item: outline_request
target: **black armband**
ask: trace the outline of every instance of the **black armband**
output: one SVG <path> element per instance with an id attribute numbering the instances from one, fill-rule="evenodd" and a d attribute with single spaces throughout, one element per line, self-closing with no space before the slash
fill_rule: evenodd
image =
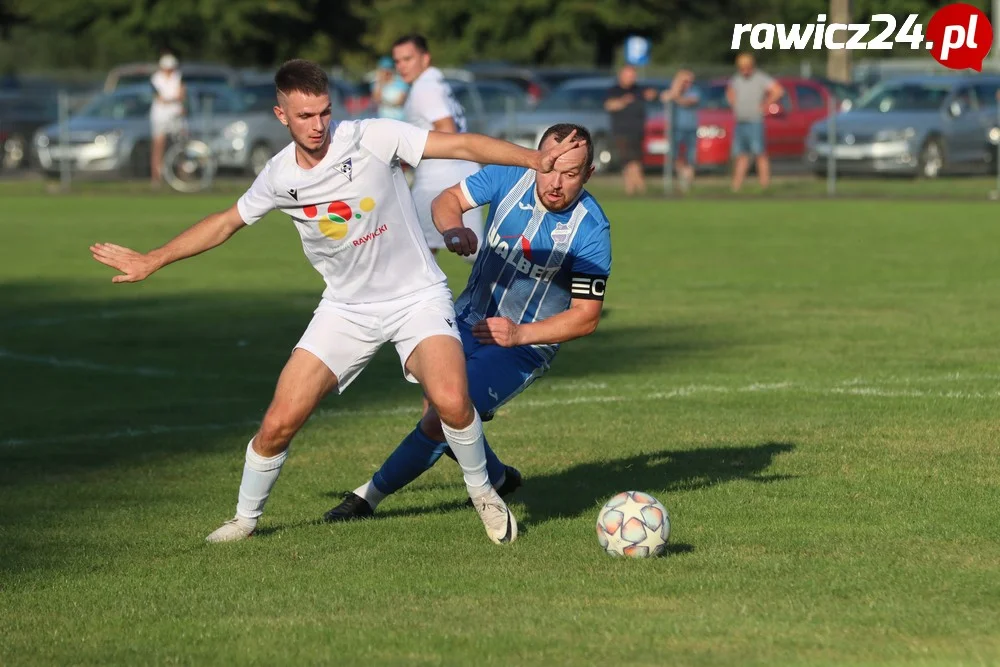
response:
<path id="1" fill-rule="evenodd" d="M 582 299 L 603 300 L 604 298 L 608 276 L 583 274 L 571 274 L 571 297 L 575 299 Z"/>

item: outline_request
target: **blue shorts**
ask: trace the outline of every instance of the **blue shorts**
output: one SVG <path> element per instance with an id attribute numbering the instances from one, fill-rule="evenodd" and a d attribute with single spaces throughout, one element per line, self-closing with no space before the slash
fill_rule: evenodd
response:
<path id="1" fill-rule="evenodd" d="M 742 154 L 748 154 L 756 156 L 765 154 L 765 141 L 764 126 L 762 121 L 737 121 L 734 130 L 734 135 L 732 143 L 732 156 L 736 157 Z"/>
<path id="2" fill-rule="evenodd" d="M 459 329 L 465 353 L 470 396 L 482 421 L 490 421 L 498 409 L 523 391 L 549 368 L 548 364 L 526 348 L 507 348 L 492 344 L 481 344 L 474 337 L 469 326 L 459 320 Z"/>
<path id="3" fill-rule="evenodd" d="M 683 158 L 688 165 L 696 165 L 697 141 L 697 131 L 694 127 L 690 129 L 677 129 L 672 132 L 671 144 L 674 152 L 675 158 Z M 683 151 L 680 147 L 683 146 Z"/>

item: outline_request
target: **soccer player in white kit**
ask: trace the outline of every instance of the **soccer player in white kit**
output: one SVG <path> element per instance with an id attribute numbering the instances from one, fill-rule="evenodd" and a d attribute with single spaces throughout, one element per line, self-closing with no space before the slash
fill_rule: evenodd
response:
<path id="1" fill-rule="evenodd" d="M 439 68 L 431 66 L 431 58 L 425 37 L 415 34 L 401 37 L 393 44 L 392 55 L 398 74 L 411 87 L 404 105 L 405 120 L 420 128 L 441 132 L 462 133 L 468 131 L 464 111 Z M 428 245 L 434 254 L 445 245 L 433 222 L 431 208 L 432 201 L 444 190 L 478 171 L 481 165 L 467 160 L 432 160 L 423 160 L 419 167 L 415 166 L 412 193 L 421 227 Z M 466 228 L 474 231 L 477 237 L 477 249 L 483 245 L 484 224 L 481 211 L 473 210 L 463 214 L 463 222 Z M 463 259 L 471 263 L 476 260 L 474 254 Z"/>
<path id="2" fill-rule="evenodd" d="M 270 406 L 248 446 L 235 516 L 206 538 L 210 542 L 235 541 L 251 537 L 286 458 L 291 441 L 323 397 L 331 391 L 343 392 L 385 342 L 394 343 L 407 381 L 421 383 L 427 399 L 441 417 L 448 442 L 460 464 L 470 496 L 492 540 L 499 544 L 515 540 L 518 524 L 487 478 L 482 423 L 469 396 L 464 356 L 448 282 L 424 242 L 400 160 L 415 166 L 425 158 L 455 158 L 528 167 L 548 173 L 559 156 L 579 145 L 572 136 L 546 152 L 530 150 L 481 135 L 433 132 L 390 119 L 369 119 L 332 125 L 328 77 L 317 64 L 295 59 L 282 66 L 275 76 L 278 103 L 274 113 L 289 129 L 293 141 L 270 160 L 249 189 L 230 209 L 206 217 L 161 247 L 145 253 L 103 242 L 90 247 L 94 259 L 122 272 L 111 279 L 115 283 L 141 281 L 164 266 L 214 248 L 276 208 L 289 215 L 299 232 L 306 257 L 324 278 L 327 287 L 311 321 L 281 373 Z M 468 232 L 458 229 L 444 232 L 457 237 Z"/>

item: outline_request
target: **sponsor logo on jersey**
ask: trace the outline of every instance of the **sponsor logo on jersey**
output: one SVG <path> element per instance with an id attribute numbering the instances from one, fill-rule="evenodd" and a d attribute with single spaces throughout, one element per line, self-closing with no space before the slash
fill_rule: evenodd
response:
<path id="1" fill-rule="evenodd" d="M 357 204 L 357 211 L 353 210 L 350 204 L 344 201 L 335 201 L 328 204 L 318 205 L 311 204 L 303 207 L 302 212 L 305 218 L 311 220 L 318 220 L 319 230 L 327 237 L 336 240 L 342 240 L 347 236 L 349 229 L 349 222 L 353 219 L 360 220 L 364 214 L 371 212 L 376 206 L 375 200 L 370 197 L 364 197 Z"/>
<path id="2" fill-rule="evenodd" d="M 543 265 L 533 263 L 530 258 L 530 244 L 527 239 L 521 236 L 522 257 L 518 258 L 517 253 L 511 251 L 511 246 L 493 230 L 488 237 L 488 243 L 493 252 L 519 271 L 533 279 L 549 282 L 558 272 L 561 267 L 547 267 Z"/>

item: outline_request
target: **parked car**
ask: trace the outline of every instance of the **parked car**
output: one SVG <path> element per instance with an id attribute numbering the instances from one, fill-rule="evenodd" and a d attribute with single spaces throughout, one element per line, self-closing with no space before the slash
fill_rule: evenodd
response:
<path id="1" fill-rule="evenodd" d="M 950 76 L 928 75 L 903 77 L 878 83 L 857 101 L 850 111 L 838 113 L 834 119 L 835 136 L 831 149 L 828 120 L 813 124 L 809 135 L 806 163 L 818 173 L 825 173 L 828 157 L 832 149 L 838 171 L 849 173 L 891 173 L 932 178 L 948 172 L 970 171 L 979 172 L 995 169 L 995 146 L 992 142 L 997 133 L 997 91 L 1000 87 L 1000 75 L 975 74 Z"/>
<path id="2" fill-rule="evenodd" d="M 509 65 L 484 63 L 467 65 L 466 69 L 474 75 L 477 81 L 499 81 L 508 82 L 518 87 L 525 95 L 528 106 L 533 107 L 550 92 L 550 86 L 544 82 L 534 69 Z"/>
<path id="3" fill-rule="evenodd" d="M 145 84 L 119 88 L 111 93 L 103 93 L 93 98 L 78 112 L 70 117 L 67 126 L 68 143 L 62 145 L 59 124 L 46 125 L 35 134 L 33 142 L 39 166 L 47 173 L 59 172 L 62 160 L 67 160 L 72 170 L 83 173 L 100 174 L 112 173 L 142 176 L 149 175 L 151 132 L 149 112 L 153 97 L 152 85 Z M 239 118 L 242 106 L 240 99 L 230 87 L 189 83 L 186 107 L 189 130 L 192 135 L 211 137 Z"/>
<path id="4" fill-rule="evenodd" d="M 537 146 L 544 131 L 553 124 L 564 122 L 572 122 L 585 126 L 590 132 L 594 141 L 595 165 L 598 171 L 617 168 L 610 128 L 610 117 L 604 106 L 608 92 L 616 82 L 615 77 L 599 77 L 574 79 L 552 90 L 533 110 L 518 114 L 515 122 L 507 124 L 499 136 L 522 146 L 533 148 Z M 637 83 L 641 87 L 651 87 L 659 92 L 670 86 L 670 80 L 644 80 Z"/>
<path id="5" fill-rule="evenodd" d="M 519 114 L 531 110 L 528 95 L 516 84 L 502 80 L 483 80 L 479 79 L 467 80 L 446 79 L 452 89 L 457 101 L 464 109 L 468 131 L 496 137 L 503 135 L 517 118 Z"/>
<path id="6" fill-rule="evenodd" d="M 0 97 L 0 163 L 4 169 L 27 168 L 31 162 L 30 151 L 31 138 L 38 129 L 58 119 L 58 107 L 57 98 L 53 95 L 31 94 L 19 91 L 12 92 L 2 91 Z"/>
<path id="7" fill-rule="evenodd" d="M 806 139 L 814 122 L 827 116 L 830 108 L 831 92 L 814 80 L 796 77 L 775 77 L 785 90 L 782 100 L 772 105 L 764 119 L 766 151 L 774 159 L 801 159 L 806 151 Z M 728 79 L 717 79 L 700 85 L 702 101 L 697 113 L 698 122 L 696 155 L 697 167 L 701 169 L 722 167 L 730 162 L 735 119 L 725 95 Z M 645 167 L 663 167 L 665 156 L 670 149 L 666 132 L 667 124 L 662 110 L 647 121 L 644 160 Z"/>
<path id="8" fill-rule="evenodd" d="M 240 77 L 238 70 L 227 66 L 209 63 L 187 62 L 181 62 L 180 69 L 183 81 L 188 84 L 236 85 L 239 81 Z M 158 64 L 153 62 L 144 62 L 126 64 L 112 68 L 106 78 L 104 85 L 104 92 L 110 93 L 122 87 L 148 84 L 152 75 L 158 70 Z"/>

